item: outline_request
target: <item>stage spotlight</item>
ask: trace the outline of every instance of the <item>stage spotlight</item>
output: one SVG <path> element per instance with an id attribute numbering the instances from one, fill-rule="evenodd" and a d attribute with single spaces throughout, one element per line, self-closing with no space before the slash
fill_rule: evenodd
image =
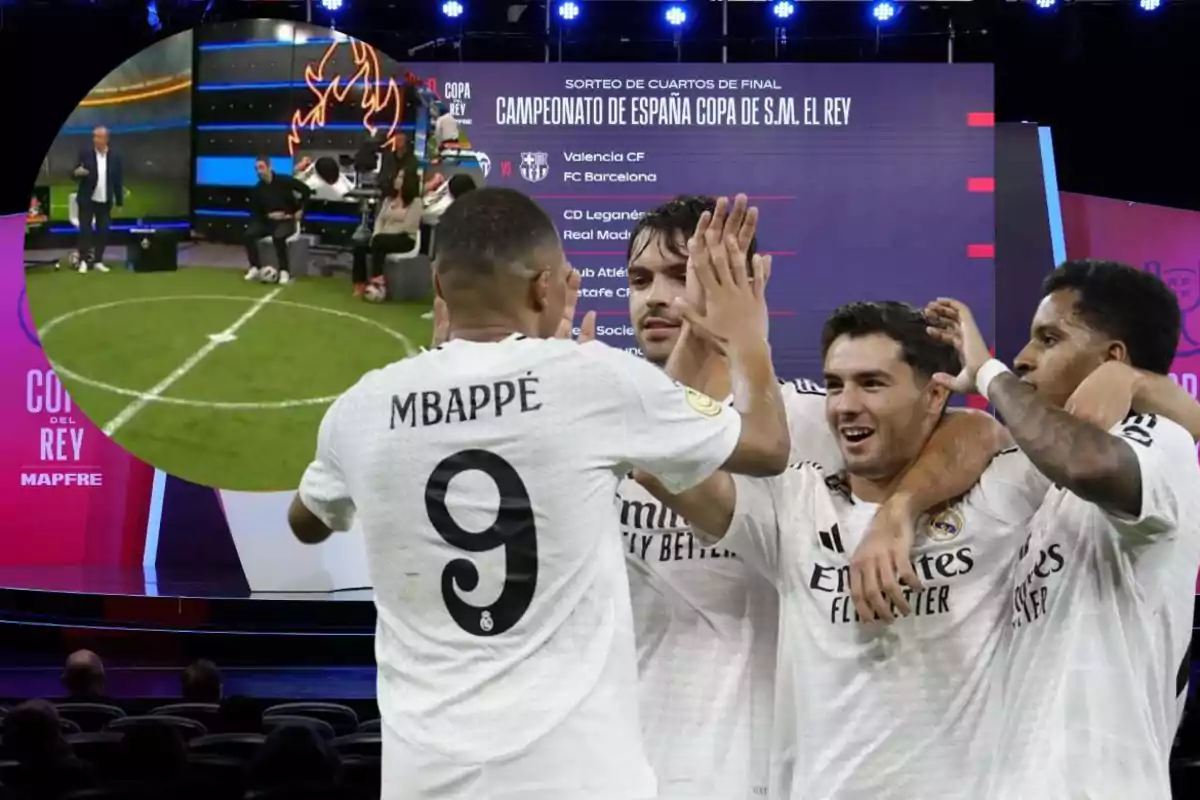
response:
<path id="1" fill-rule="evenodd" d="M 462 3 L 455 0 L 450 0 L 447 2 L 443 3 L 441 9 L 443 14 L 448 17 L 454 19 L 459 18 L 464 13 L 465 9 Z"/>
<path id="2" fill-rule="evenodd" d="M 871 12 L 873 18 L 877 24 L 885 24 L 891 22 L 895 17 L 897 13 L 897 8 L 894 3 L 885 1 L 875 3 L 872 7 Z"/>
<path id="3" fill-rule="evenodd" d="M 150 28 L 156 32 L 162 30 L 162 25 L 161 20 L 157 6 L 156 0 L 150 0 L 147 4 L 147 23 Z"/>
<path id="4" fill-rule="evenodd" d="M 668 24 L 674 27 L 680 27 L 686 22 L 687 18 L 686 10 L 680 6 L 671 6 L 666 9 L 665 18 Z"/>
<path id="5" fill-rule="evenodd" d="M 343 0 L 321 0 L 321 5 L 327 12 L 336 12 L 342 9 L 343 5 Z"/>
<path id="6" fill-rule="evenodd" d="M 1139 7 L 1145 11 L 1154 11 L 1160 8 L 1162 4 L 1160 0 L 1139 0 Z"/>
<path id="7" fill-rule="evenodd" d="M 580 8 L 578 4 L 574 2 L 561 2 L 558 7 L 558 14 L 561 19 L 568 22 L 573 21 L 580 15 Z"/>
<path id="8" fill-rule="evenodd" d="M 1035 0 L 1035 4 L 1038 8 L 1044 10 L 1053 8 L 1057 4 L 1057 0 Z"/>
<path id="9" fill-rule="evenodd" d="M 794 15 L 796 8 L 794 3 L 789 0 L 780 0 L 773 4 L 771 8 L 773 16 L 779 20 L 785 20 L 789 19 Z"/>

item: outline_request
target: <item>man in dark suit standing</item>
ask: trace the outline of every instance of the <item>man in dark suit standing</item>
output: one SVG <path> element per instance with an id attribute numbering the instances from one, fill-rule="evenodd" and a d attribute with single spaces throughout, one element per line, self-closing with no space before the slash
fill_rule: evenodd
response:
<path id="1" fill-rule="evenodd" d="M 103 262 L 113 207 L 123 206 L 124 191 L 121 159 L 109 147 L 110 136 L 107 127 L 97 125 L 92 134 L 93 147 L 80 152 L 73 174 L 78 183 L 79 238 L 78 247 L 80 257 L 78 272 L 85 273 L 90 269 L 104 273 L 110 272 Z"/>

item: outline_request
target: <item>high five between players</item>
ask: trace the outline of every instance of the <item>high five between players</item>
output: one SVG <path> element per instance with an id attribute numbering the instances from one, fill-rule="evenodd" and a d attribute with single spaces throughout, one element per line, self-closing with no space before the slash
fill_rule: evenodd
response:
<path id="1" fill-rule="evenodd" d="M 590 800 L 654 798 L 656 779 L 644 755 L 638 721 L 635 654 L 628 587 L 613 502 L 620 476 L 632 465 L 656 475 L 680 492 L 721 468 L 764 476 L 786 468 L 789 439 L 766 339 L 743 321 L 763 316 L 763 295 L 747 280 L 745 260 L 728 252 L 736 235 L 713 242 L 707 306 L 692 317 L 729 354 L 738 411 L 677 383 L 650 364 L 600 343 L 557 339 L 572 278 L 553 224 L 535 202 L 512 190 L 480 189 L 455 202 L 441 219 L 435 278 L 446 341 L 432 350 L 368 374 L 334 403 L 321 424 L 316 454 L 291 509 L 291 526 L 301 540 L 318 541 L 361 522 L 379 617 L 377 644 L 385 796 L 411 798 L 478 797 Z"/>

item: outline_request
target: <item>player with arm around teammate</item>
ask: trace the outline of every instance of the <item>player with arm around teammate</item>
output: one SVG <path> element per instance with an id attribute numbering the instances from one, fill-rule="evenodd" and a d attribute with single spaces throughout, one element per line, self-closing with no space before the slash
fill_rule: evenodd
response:
<path id="1" fill-rule="evenodd" d="M 974 487 L 975 476 L 961 473 L 977 444 L 957 439 L 959 451 L 936 465 L 919 457 L 944 413 L 949 392 L 931 378 L 958 365 L 954 349 L 930 338 L 920 311 L 901 303 L 851 303 L 832 313 L 823 330 L 827 422 L 846 466 L 840 473 L 810 463 L 793 466 L 783 477 L 749 481 L 721 472 L 688 493 L 674 495 L 644 475 L 637 477 L 720 546 L 735 550 L 775 587 L 781 599 L 770 796 L 788 800 L 874 800 L 975 797 L 976 764 L 992 743 L 988 721 L 989 686 L 1007 627 L 1007 593 L 1013 554 L 1025 535 L 1023 527 L 1044 494 L 1046 486 L 1028 475 L 1012 453 L 997 455 Z M 902 496 L 904 509 L 938 508 L 918 520 L 916 549 L 897 566 L 898 582 L 881 613 L 869 599 L 852 594 L 852 558 L 883 505 Z M 922 475 L 923 493 L 900 488 L 915 475 Z"/>
<path id="2" fill-rule="evenodd" d="M 1015 372 L 990 356 L 968 308 L 954 300 L 939 300 L 928 307 L 933 332 L 960 349 L 965 367 L 956 378 L 944 377 L 946 384 L 962 392 L 974 387 L 994 405 L 1029 462 L 1054 484 L 1022 545 L 1011 598 L 1012 643 L 1004 685 L 1003 732 L 987 796 L 996 800 L 1022 800 L 1032 797 L 1161 800 L 1171 798 L 1168 759 L 1186 696 L 1196 577 L 1200 564 L 1200 473 L 1192 434 L 1168 418 L 1149 413 L 1120 414 L 1108 430 L 1072 416 L 1062 408 L 1082 381 L 1114 361 L 1155 376 L 1161 391 L 1173 358 L 1180 330 L 1180 312 L 1174 293 L 1156 276 L 1114 262 L 1072 261 L 1061 266 L 1045 281 L 1043 298 L 1032 321 L 1030 342 L 1015 359 Z M 1179 409 L 1194 431 L 1195 410 L 1165 394 L 1158 402 L 1162 410 Z M 1122 400 L 1129 403 L 1132 380 Z"/>
<path id="3" fill-rule="evenodd" d="M 333 404 L 319 427 L 316 457 L 307 470 L 288 518 L 300 541 L 315 543 L 358 522 L 364 534 L 378 615 L 376 646 L 383 743 L 383 796 L 405 800 L 544 800 L 638 800 L 655 797 L 655 778 L 643 753 L 636 697 L 636 667 L 628 586 L 613 500 L 620 474 L 637 465 L 681 491 L 720 468 L 774 475 L 786 465 L 788 436 L 765 335 L 762 292 L 722 264 L 703 324 L 724 342 L 739 378 L 739 412 L 673 382 L 653 365 L 604 345 L 551 338 L 562 320 L 569 270 L 553 223 L 533 201 L 511 189 L 481 189 L 455 201 L 440 222 L 435 288 L 445 304 L 447 341 L 437 348 L 368 374 Z"/>
<path id="4" fill-rule="evenodd" d="M 688 519 L 651 495 L 631 478 L 620 484 L 618 495 L 638 647 L 640 708 L 646 748 L 659 779 L 660 797 L 724 800 L 765 796 L 773 709 L 779 598 L 774 586 L 733 548 L 723 543 L 710 547 L 694 536 Z M 643 216 L 631 236 L 627 271 L 630 287 L 630 314 L 639 344 L 648 361 L 672 372 L 684 358 L 695 363 L 675 376 L 712 396 L 727 398 L 731 387 L 728 361 L 692 335 L 679 309 L 681 300 L 703 309 L 703 293 L 688 269 L 709 252 L 705 237 L 716 240 L 733 234 L 747 259 L 754 256 L 757 213 L 742 196 L 733 200 L 686 196 L 673 199 Z M 946 497 L 966 490 L 986 466 L 998 424 L 985 414 L 965 411 L 949 415 L 932 437 L 920 460 L 931 464 L 934 480 L 962 485 L 946 489 Z M 834 471 L 841 467 L 841 454 L 826 422 L 824 387 L 799 379 L 781 386 L 792 440 L 791 460 L 812 460 Z M 918 486 L 931 472 L 912 474 Z"/>

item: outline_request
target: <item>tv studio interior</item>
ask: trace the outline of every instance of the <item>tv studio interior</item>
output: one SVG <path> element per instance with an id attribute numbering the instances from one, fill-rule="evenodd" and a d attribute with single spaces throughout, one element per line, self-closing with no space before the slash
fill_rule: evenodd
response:
<path id="1" fill-rule="evenodd" d="M 462 173 L 481 186 L 485 176 L 467 135 L 426 74 L 419 77 L 376 48 L 329 28 L 266 18 L 205 25 L 167 37 L 134 55 L 105 78 L 81 102 L 48 151 L 32 196 L 26 247 L 26 268 L 79 269 L 78 179 L 73 173 L 79 153 L 89 149 L 95 128 L 104 127 L 123 163 L 123 203 L 114 209 L 107 260 L 121 269 L 160 271 L 197 266 L 247 269 L 243 241 L 249 216 L 250 191 L 258 181 L 255 162 L 264 156 L 275 174 L 296 177 L 314 190 L 299 227 L 288 241 L 294 277 L 348 275 L 354 238 L 368 236 L 381 191 L 376 179 L 408 157 L 418 163 L 425 214 L 413 249 L 395 253 L 388 266 L 397 277 L 387 295 L 371 299 L 429 300 L 431 288 L 417 260 L 427 265 L 437 220 L 452 199 L 450 179 Z M 274 258 L 268 237 L 263 242 L 264 264 Z"/>

